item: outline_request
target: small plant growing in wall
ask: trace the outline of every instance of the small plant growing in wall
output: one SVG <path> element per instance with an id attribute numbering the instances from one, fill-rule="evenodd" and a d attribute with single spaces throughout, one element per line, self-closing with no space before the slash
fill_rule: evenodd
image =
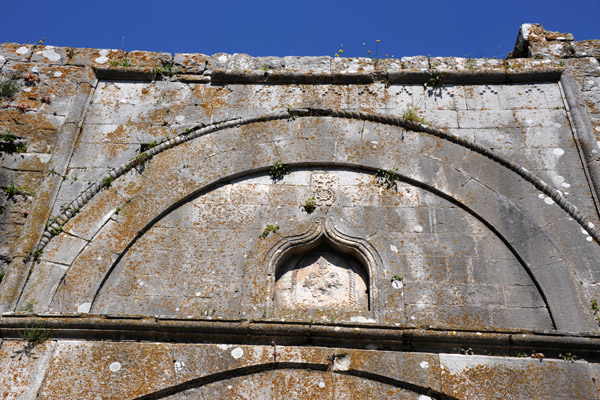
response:
<path id="1" fill-rule="evenodd" d="M 15 79 L 11 78 L 2 78 L 0 81 L 0 97 L 9 99 L 13 97 L 19 90 L 19 85 Z"/>
<path id="2" fill-rule="evenodd" d="M 113 67 L 131 67 L 136 66 L 126 57 L 128 56 L 124 55 L 122 57 L 114 59 L 109 60 L 109 65 Z"/>
<path id="3" fill-rule="evenodd" d="M 50 228 L 49 231 L 52 235 L 57 235 L 63 232 L 63 225 L 58 225 L 58 228 Z"/>
<path id="4" fill-rule="evenodd" d="M 52 333 L 52 330 L 48 328 L 46 323 L 42 321 L 38 322 L 33 322 L 24 327 L 19 332 L 21 339 L 27 342 L 23 349 L 13 351 L 15 354 L 10 356 L 13 358 L 18 355 L 20 359 L 23 355 L 30 356 L 34 354 L 33 349 L 38 345 L 43 343 L 49 339 Z"/>
<path id="5" fill-rule="evenodd" d="M 22 142 L 22 139 L 12 134 L 7 130 L 5 134 L 0 135 L 0 152 L 13 153 L 24 153 L 28 150 L 24 142 Z"/>
<path id="6" fill-rule="evenodd" d="M 8 198 L 11 198 L 19 194 L 23 194 L 23 190 L 15 184 L 15 182 L 11 180 L 10 185 L 4 189 L 5 193 L 7 194 Z"/>
<path id="7" fill-rule="evenodd" d="M 383 186 L 387 189 L 396 188 L 396 180 L 398 180 L 399 176 L 397 173 L 397 169 L 393 170 L 385 170 L 379 169 L 376 174 L 377 183 L 382 186 Z"/>
<path id="8" fill-rule="evenodd" d="M 367 48 L 367 44 L 363 42 L 363 48 L 366 52 L 366 57 L 371 59 L 373 62 L 374 66 L 377 66 L 380 60 L 378 56 L 378 51 L 381 40 L 380 39 L 376 39 L 375 53 L 373 55 L 371 50 Z M 385 58 L 388 58 L 388 54 L 385 54 Z"/>
<path id="9" fill-rule="evenodd" d="M 140 153 L 142 153 L 153 148 L 157 146 L 158 144 L 156 140 L 155 140 L 150 143 L 141 143 L 140 148 Z"/>
<path id="10" fill-rule="evenodd" d="M 460 352 L 461 354 L 466 355 L 473 355 L 474 353 L 473 349 L 469 347 L 470 348 L 461 347 Z"/>
<path id="11" fill-rule="evenodd" d="M 567 57 L 571 57 L 575 56 L 576 52 L 575 48 L 574 47 L 571 43 L 565 43 L 563 46 L 564 49 L 566 54 L 567 54 Z"/>
<path id="12" fill-rule="evenodd" d="M 408 120 L 413 122 L 422 124 L 426 125 L 430 124 L 422 117 L 420 117 L 416 110 L 410 107 L 403 111 L 403 119 Z"/>
<path id="13" fill-rule="evenodd" d="M 291 120 L 294 120 L 298 118 L 298 112 L 296 110 L 292 109 L 292 107 L 288 105 L 287 110 Z"/>
<path id="14" fill-rule="evenodd" d="M 33 301 L 29 301 L 26 305 L 22 306 L 19 310 L 19 312 L 30 313 L 32 313 L 34 309 L 34 303 Z"/>
<path id="15" fill-rule="evenodd" d="M 39 261 L 43 253 L 43 249 L 36 249 L 38 250 L 34 250 L 31 254 L 31 258 L 36 262 L 40 262 Z"/>
<path id="16" fill-rule="evenodd" d="M 139 153 L 135 158 L 135 159 L 138 164 L 142 164 L 148 161 L 152 158 L 152 155 L 150 155 L 146 153 Z"/>
<path id="17" fill-rule="evenodd" d="M 20 332 L 21 338 L 27 341 L 29 347 L 32 348 L 39 344 L 43 343 L 50 338 L 52 331 L 47 326 L 44 322 L 34 322 L 29 325 L 24 327 Z"/>
<path id="18" fill-rule="evenodd" d="M 115 178 L 111 176 L 110 176 L 103 178 L 103 186 L 107 188 L 110 187 Z"/>
<path id="19" fill-rule="evenodd" d="M 566 353 L 564 354 L 559 354 L 559 356 L 562 360 L 567 361 L 573 363 L 577 357 L 577 356 L 571 353 Z"/>
<path id="20" fill-rule="evenodd" d="M 444 86 L 443 79 L 444 73 L 436 71 L 435 67 L 431 63 L 431 59 L 432 58 L 428 57 L 428 76 L 429 74 L 428 80 L 424 83 L 424 87 L 433 91 L 440 90 Z"/>
<path id="21" fill-rule="evenodd" d="M 264 239 L 268 237 L 271 233 L 276 233 L 279 229 L 279 225 L 276 225 L 268 224 L 261 234 L 259 238 Z"/>
<path id="22" fill-rule="evenodd" d="M 276 162 L 269 170 L 269 174 L 271 178 L 274 182 L 276 182 L 283 179 L 284 176 L 289 174 L 290 173 L 289 168 L 284 164 L 279 163 L 281 162 Z"/>
<path id="23" fill-rule="evenodd" d="M 428 80 L 424 83 L 424 87 L 427 89 L 434 90 L 439 90 L 444 87 L 443 78 L 444 74 L 443 72 L 439 72 L 432 69 L 430 69 L 429 72 L 429 76 Z"/>
<path id="24" fill-rule="evenodd" d="M 594 312 L 594 315 L 598 323 L 600 324 L 600 307 L 598 303 L 597 299 L 592 299 L 591 304 L 592 311 Z"/>
<path id="25" fill-rule="evenodd" d="M 155 67 L 153 71 L 156 75 L 165 76 L 169 76 L 169 77 L 173 76 L 182 72 L 182 70 L 180 67 L 176 67 L 171 63 L 167 63 L 163 62 L 161 66 L 159 66 Z"/>
<path id="26" fill-rule="evenodd" d="M 316 210 L 317 206 L 316 201 L 314 197 L 309 197 L 301 207 L 306 212 L 309 214 L 311 214 Z"/>

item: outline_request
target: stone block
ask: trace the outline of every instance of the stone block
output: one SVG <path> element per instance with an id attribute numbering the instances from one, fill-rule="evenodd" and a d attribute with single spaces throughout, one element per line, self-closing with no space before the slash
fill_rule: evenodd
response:
<path id="1" fill-rule="evenodd" d="M 497 329 L 501 327 L 493 323 L 488 307 L 474 306 L 462 305 L 464 306 L 448 306 L 440 307 L 439 305 L 419 304 L 413 305 L 407 304 L 405 310 L 408 322 L 418 327 L 427 328 L 435 328 L 446 327 L 446 329 L 469 329 L 482 330 Z"/>
<path id="2" fill-rule="evenodd" d="M 331 71 L 350 75 L 353 74 L 362 74 L 375 71 L 377 69 L 378 69 L 375 61 L 367 58 L 357 58 L 338 57 L 331 59 Z"/>
<path id="3" fill-rule="evenodd" d="M 203 54 L 193 53 L 176 53 L 173 59 L 173 62 L 176 67 L 182 68 L 182 73 L 191 74 L 201 74 L 205 71 L 207 63 L 209 56 Z"/>
<path id="4" fill-rule="evenodd" d="M 33 45 L 29 44 L 24 45 L 15 43 L 3 43 L 0 47 L 0 57 L 2 57 L 0 64 L 3 64 L 4 62 L 11 61 L 23 62 L 28 60 L 30 56 L 33 49 Z"/>
<path id="5" fill-rule="evenodd" d="M 211 56 L 208 60 L 206 69 L 211 70 L 217 68 L 222 68 L 222 69 L 226 68 L 230 58 L 231 58 L 231 55 L 224 53 L 216 53 Z"/>
<path id="6" fill-rule="evenodd" d="M 487 85 L 466 85 L 463 87 L 465 100 L 466 100 L 466 109 L 471 110 L 497 110 L 500 106 L 500 98 L 499 93 L 501 86 L 499 85 L 489 84 Z"/>
<path id="7" fill-rule="evenodd" d="M 387 90 L 387 99 L 386 108 L 393 110 L 393 115 L 400 117 L 402 117 L 404 112 L 410 108 L 424 108 L 422 99 L 424 90 L 422 85 L 408 85 L 392 84 Z"/>
<path id="8" fill-rule="evenodd" d="M 271 70 L 279 70 L 283 69 L 284 65 L 283 59 L 275 57 L 253 57 L 246 54 L 235 53 L 231 56 L 227 65 L 227 69 L 232 70 L 236 70 L 247 71 L 251 70 L 256 71 L 264 69 Z"/>
<path id="9" fill-rule="evenodd" d="M 48 372 L 38 395 L 42 399 L 60 398 L 65 400 L 85 398 L 90 392 L 105 393 L 106 397 L 121 398 L 144 395 L 171 386 L 175 383 L 173 364 L 170 353 L 171 348 L 162 344 L 148 344 L 132 343 L 128 344 L 101 342 L 66 341 L 58 344 L 56 351 L 49 365 Z M 87 375 L 93 374 L 98 379 L 91 381 L 83 378 L 84 370 Z"/>
<path id="10" fill-rule="evenodd" d="M 304 57 L 288 56 L 283 58 L 284 63 L 286 71 L 312 71 L 325 73 L 329 73 L 331 70 L 331 58 L 327 56 L 313 57 Z"/>
<path id="11" fill-rule="evenodd" d="M 64 276 L 68 267 L 65 265 L 46 261 L 32 264 L 33 271 L 29 280 L 17 309 L 24 309 L 28 304 L 32 303 L 34 312 L 46 312 L 60 283 Z"/>
<path id="12" fill-rule="evenodd" d="M 33 53 L 29 60 L 32 62 L 38 62 L 46 64 L 65 64 L 68 58 L 67 53 L 67 48 L 62 47 L 46 46 L 37 46 L 33 51 Z"/>
<path id="13" fill-rule="evenodd" d="M 0 352 L 0 357 L 3 361 L 0 364 L 0 389 L 6 399 L 28 398 L 35 397 L 41 385 L 54 351 L 56 343 L 53 341 L 47 341 L 34 347 L 32 354 L 24 354 L 25 341 L 5 341 L 1 343 Z"/>
<path id="14" fill-rule="evenodd" d="M 135 66 L 142 67 L 152 67 L 152 68 L 170 64 L 172 60 L 171 53 L 160 52 L 136 51 L 127 52 L 126 56 L 130 63 L 131 63 Z"/>
<path id="15" fill-rule="evenodd" d="M 116 168 L 126 164 L 138 154 L 139 149 L 139 145 L 135 144 L 91 143 L 80 142 L 71 159 L 70 168 Z"/>
<path id="16" fill-rule="evenodd" d="M 89 65 L 108 66 L 111 60 L 118 59 L 123 56 L 123 52 L 121 50 L 113 49 L 100 49 L 78 48 L 72 48 L 72 52 L 66 47 L 67 63 L 71 65 L 80 65 L 85 66 Z"/>
<path id="17" fill-rule="evenodd" d="M 462 86 L 454 85 L 445 85 L 438 89 L 425 88 L 424 93 L 425 91 L 424 103 L 423 108 L 428 111 L 432 111 L 432 115 L 437 111 L 452 110 L 450 111 L 467 110 L 468 102 L 465 96 L 465 91 Z"/>
<path id="18" fill-rule="evenodd" d="M 508 286 L 510 292 L 512 285 L 523 285 L 527 288 L 532 284 L 531 279 L 524 266 L 520 264 L 518 260 L 513 256 L 507 248 L 504 248 L 505 258 L 473 258 L 472 263 L 473 277 L 475 284 L 482 282 L 494 282 L 495 284 Z M 482 241 L 477 244 L 481 244 L 482 251 L 486 251 L 486 243 Z"/>
<path id="19" fill-rule="evenodd" d="M 509 110 L 520 109 L 527 109 L 531 110 L 535 109 L 550 108 L 544 92 L 548 90 L 555 95 L 558 88 L 556 83 L 550 84 L 534 84 L 524 83 L 520 84 L 502 85 L 499 87 L 498 94 L 500 101 L 500 108 Z M 559 103 L 554 105 L 555 107 L 564 105 Z"/>
<path id="20" fill-rule="evenodd" d="M 486 398 L 494 398 L 498 396 L 509 399 L 527 398 L 553 398 L 557 399 L 582 398 L 593 398 L 595 390 L 592 383 L 586 363 L 571 363 L 553 360 L 542 360 L 507 358 L 499 359 L 483 356 L 440 355 L 440 362 L 442 370 L 442 386 L 445 393 L 462 398 L 478 397 L 485 393 Z M 494 375 L 494 379 L 487 379 L 490 373 Z"/>
<path id="21" fill-rule="evenodd" d="M 460 128 L 509 128 L 518 126 L 515 120 L 514 112 L 507 110 L 470 110 L 462 111 L 458 110 L 458 124 Z"/>
<path id="22" fill-rule="evenodd" d="M 44 248 L 44 252 L 40 259 L 43 261 L 47 261 L 60 264 L 67 266 L 71 264 L 79 254 L 83 247 L 87 244 L 86 240 L 68 234 L 64 232 L 57 236 Z"/>
<path id="23" fill-rule="evenodd" d="M 94 245 L 90 244 L 83 249 L 81 253 L 70 267 L 60 285 L 53 296 L 48 312 L 73 313 L 88 313 L 93 299 L 97 289 L 105 274 L 116 259 L 117 255 Z M 90 269 L 90 265 L 95 266 Z"/>

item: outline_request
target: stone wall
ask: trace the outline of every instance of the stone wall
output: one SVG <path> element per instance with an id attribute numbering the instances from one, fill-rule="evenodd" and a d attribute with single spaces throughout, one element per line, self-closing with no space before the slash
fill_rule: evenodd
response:
<path id="1" fill-rule="evenodd" d="M 411 57 L 381 60 L 319 57 L 254 58 L 243 54 L 175 54 L 3 44 L 0 51 L 4 95 L 0 100 L 1 145 L 0 342 L 2 398 L 382 398 L 597 398 L 600 287 L 598 214 L 600 119 L 600 44 L 523 24 L 512 57 L 507 60 Z"/>

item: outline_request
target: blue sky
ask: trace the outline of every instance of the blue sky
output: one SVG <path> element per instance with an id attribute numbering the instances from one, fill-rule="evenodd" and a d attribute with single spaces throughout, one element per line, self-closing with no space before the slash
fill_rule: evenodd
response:
<path id="1" fill-rule="evenodd" d="M 0 26 L 0 42 L 34 43 L 46 36 L 46 45 L 121 49 L 123 36 L 125 50 L 213 53 L 246 53 L 254 56 L 319 55 L 332 55 L 343 46 L 345 56 L 366 56 L 369 48 L 374 56 L 377 38 L 381 40 L 377 57 L 391 56 L 400 57 L 418 55 L 474 57 L 504 57 L 513 47 L 520 24 L 527 22 L 539 22 L 547 29 L 573 33 L 576 40 L 600 38 L 600 0 L 542 1 L 449 1 L 307 0 L 202 1 L 112 0 L 44 1 L 32 0 L 25 2 L 4 0 L 1 9 L 3 16 Z"/>

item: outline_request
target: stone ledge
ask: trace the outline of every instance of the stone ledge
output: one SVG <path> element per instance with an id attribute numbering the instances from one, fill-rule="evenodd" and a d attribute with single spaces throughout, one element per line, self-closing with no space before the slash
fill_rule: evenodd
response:
<path id="1" fill-rule="evenodd" d="M 277 70 L 265 71 L 216 68 L 209 71 L 206 75 L 186 74 L 177 74 L 172 77 L 167 78 L 155 73 L 153 69 L 148 67 L 93 67 L 98 79 L 111 80 L 148 81 L 170 79 L 176 81 L 195 83 L 232 84 L 369 84 L 379 82 L 387 85 L 392 84 L 425 84 L 430 80 L 433 74 L 441 74 L 443 84 L 480 84 L 558 81 L 564 69 L 556 63 L 547 65 L 531 65 L 514 69 L 501 69 L 495 68 L 476 70 L 440 70 L 424 71 L 405 69 L 378 71 L 344 72 L 304 71 L 281 71 Z"/>
<path id="2" fill-rule="evenodd" d="M 67 339 L 196 343 L 219 343 L 267 345 L 274 341 L 282 345 L 312 345 L 328 347 L 369 348 L 376 342 L 379 349 L 398 351 L 439 352 L 456 353 L 467 344 L 475 353 L 502 356 L 509 356 L 516 352 L 543 352 L 547 358 L 558 358 L 560 353 L 570 352 L 577 354 L 578 358 L 593 361 L 600 361 L 600 335 L 591 333 L 579 335 L 542 331 L 525 331 L 521 330 L 493 331 L 438 330 L 407 327 L 393 327 L 368 324 L 262 320 L 230 319 L 164 319 L 158 316 L 153 318 L 133 316 L 94 316 L 86 314 L 62 315 L 24 315 L 5 313 L 0 319 L 0 339 L 22 339 L 20 332 L 24 327 L 39 326 L 43 329 L 49 329 L 53 339 Z"/>

